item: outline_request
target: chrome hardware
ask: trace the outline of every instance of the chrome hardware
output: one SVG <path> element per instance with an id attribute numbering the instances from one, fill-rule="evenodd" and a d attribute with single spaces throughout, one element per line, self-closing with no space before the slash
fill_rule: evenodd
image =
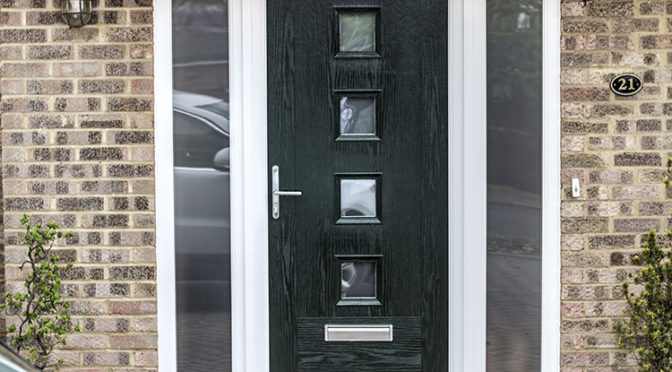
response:
<path id="1" fill-rule="evenodd" d="M 324 326 L 325 332 L 325 342 L 393 342 L 393 325 L 330 325 L 328 324 Z"/>
<path id="2" fill-rule="evenodd" d="M 274 193 L 272 194 L 279 196 L 302 196 L 302 192 L 300 191 L 274 191 Z"/>
<path id="3" fill-rule="evenodd" d="M 279 166 L 275 165 L 272 168 L 272 213 L 273 219 L 279 219 L 280 215 L 280 196 L 301 196 L 303 191 L 281 191 L 279 181 Z"/>

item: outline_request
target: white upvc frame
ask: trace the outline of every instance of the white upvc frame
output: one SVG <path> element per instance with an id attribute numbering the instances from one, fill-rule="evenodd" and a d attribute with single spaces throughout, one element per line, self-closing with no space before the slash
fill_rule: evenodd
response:
<path id="1" fill-rule="evenodd" d="M 558 372 L 560 368 L 560 352 L 561 286 L 561 147 L 561 97 L 560 93 L 561 85 L 560 75 L 561 65 L 561 7 L 560 0 L 543 0 L 543 67 L 542 148 L 542 318 L 542 338 L 541 363 L 543 372 Z"/>
<path id="2" fill-rule="evenodd" d="M 449 199 L 450 225 L 449 372 L 485 372 L 486 298 L 486 242 L 485 233 L 487 204 L 486 123 L 486 0 L 449 0 L 449 120 L 450 134 L 449 175 L 451 184 Z M 266 0 L 229 0 L 231 147 L 231 176 L 232 344 L 233 371 L 264 372 L 269 370 L 268 247 L 266 87 Z M 545 0 L 543 12 L 544 36 L 543 164 L 542 353 L 542 372 L 559 372 L 560 326 L 560 144 L 560 0 Z M 172 136 L 172 50 L 171 1 L 155 2 L 155 113 L 157 225 L 157 259 L 159 362 L 161 372 L 176 372 L 176 348 Z"/>
<path id="3" fill-rule="evenodd" d="M 233 371 L 269 371 L 269 306 L 268 273 L 268 196 L 267 134 L 266 0 L 229 0 L 229 38 L 230 94 L 231 160 L 231 225 L 232 279 Z"/>
<path id="4" fill-rule="evenodd" d="M 454 0 L 449 3 L 449 169 L 449 282 L 449 372 L 486 372 L 486 279 L 487 265 L 486 242 L 487 181 L 486 104 L 487 100 L 486 57 L 486 0 Z"/>
<path id="5" fill-rule="evenodd" d="M 155 133 L 156 221 L 157 301 L 157 315 L 159 366 L 162 372 L 176 372 L 177 366 L 176 299 L 175 259 L 174 248 L 174 209 L 173 154 L 172 75 L 172 15 L 171 0 L 154 3 L 154 72 L 155 112 L 154 121 Z"/>

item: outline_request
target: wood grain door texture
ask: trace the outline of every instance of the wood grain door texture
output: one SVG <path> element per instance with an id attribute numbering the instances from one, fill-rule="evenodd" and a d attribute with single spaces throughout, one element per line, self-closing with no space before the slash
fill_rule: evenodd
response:
<path id="1" fill-rule="evenodd" d="M 270 343 L 271 371 L 447 371 L 448 359 L 448 65 L 447 1 L 435 0 L 413 1 L 401 0 L 339 1 L 268 0 L 268 130 L 269 166 L 278 165 L 281 190 L 301 190 L 302 196 L 280 197 L 279 218 L 269 217 Z M 392 326 L 392 341 L 325 341 L 325 326 Z"/>

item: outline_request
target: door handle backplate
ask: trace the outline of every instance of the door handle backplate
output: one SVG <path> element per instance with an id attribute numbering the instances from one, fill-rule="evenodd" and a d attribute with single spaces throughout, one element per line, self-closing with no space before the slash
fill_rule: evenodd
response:
<path id="1" fill-rule="evenodd" d="M 280 181 L 279 166 L 275 165 L 272 168 L 272 215 L 275 220 L 280 219 L 280 196 L 302 196 L 302 191 L 280 191 Z"/>

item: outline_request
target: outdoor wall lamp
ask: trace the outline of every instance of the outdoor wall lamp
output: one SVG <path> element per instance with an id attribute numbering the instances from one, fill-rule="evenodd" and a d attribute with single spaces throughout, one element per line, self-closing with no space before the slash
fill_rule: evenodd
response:
<path id="1" fill-rule="evenodd" d="M 61 6 L 61 14 L 66 24 L 67 24 L 72 28 L 76 28 L 84 26 L 90 21 L 92 14 L 92 0 L 61 0 L 60 4 Z"/>

